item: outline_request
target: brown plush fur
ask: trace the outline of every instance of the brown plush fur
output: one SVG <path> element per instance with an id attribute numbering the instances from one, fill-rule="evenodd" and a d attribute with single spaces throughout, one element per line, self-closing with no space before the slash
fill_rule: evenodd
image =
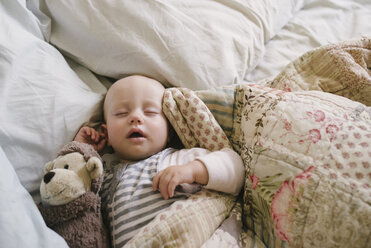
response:
<path id="1" fill-rule="evenodd" d="M 67 144 L 59 151 L 58 156 L 62 156 L 66 154 L 74 152 L 78 152 L 82 154 L 84 157 L 85 161 L 87 161 L 92 157 L 98 157 L 101 161 L 101 158 L 97 151 L 91 146 L 91 145 L 76 141 L 72 141 Z"/>
<path id="2" fill-rule="evenodd" d="M 63 237 L 71 248 L 88 248 L 92 247 L 102 248 L 109 247 L 109 241 L 106 228 L 103 222 L 101 212 L 101 200 L 99 194 L 100 189 L 103 179 L 103 175 L 100 178 L 92 180 L 91 191 L 85 193 L 76 199 L 64 205 L 56 206 L 44 206 L 40 203 L 38 206 L 41 213 L 47 225 Z M 94 156 L 101 159 L 98 153 L 90 145 L 73 141 L 64 146 L 58 155 L 59 157 L 72 152 L 80 152 L 86 160 Z"/>
<path id="3" fill-rule="evenodd" d="M 102 248 L 109 247 L 106 230 L 102 220 L 100 209 L 100 197 L 92 192 L 89 191 L 73 201 L 67 204 L 59 206 L 55 206 L 45 207 L 39 204 L 39 209 L 47 225 L 63 237 L 71 248 L 85 248 L 92 247 Z"/>

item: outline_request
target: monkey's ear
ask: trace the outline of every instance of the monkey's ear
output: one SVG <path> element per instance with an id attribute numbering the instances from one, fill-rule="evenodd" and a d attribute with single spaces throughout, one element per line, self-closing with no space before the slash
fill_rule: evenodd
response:
<path id="1" fill-rule="evenodd" d="M 47 162 L 44 166 L 44 174 L 45 174 L 51 170 L 53 169 L 54 165 L 54 161 L 51 161 Z"/>
<path id="2" fill-rule="evenodd" d="M 95 157 L 91 157 L 88 161 L 87 160 L 86 167 L 90 175 L 91 179 L 95 179 L 100 177 L 103 173 L 103 166 L 102 162 L 99 158 Z"/>

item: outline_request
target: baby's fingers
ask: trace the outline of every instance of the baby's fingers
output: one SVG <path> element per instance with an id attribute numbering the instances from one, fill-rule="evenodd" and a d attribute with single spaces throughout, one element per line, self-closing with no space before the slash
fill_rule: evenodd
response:
<path id="1" fill-rule="evenodd" d="M 95 130 L 90 130 L 90 134 L 91 132 L 90 137 L 93 142 L 96 142 L 96 139 Z"/>
<path id="2" fill-rule="evenodd" d="M 155 191 L 159 190 L 161 194 L 165 200 L 168 199 L 167 186 L 166 174 L 163 173 L 163 171 L 161 171 L 157 173 L 153 180 L 153 190 Z"/>
<path id="3" fill-rule="evenodd" d="M 93 128 L 87 127 L 85 128 L 85 132 L 88 138 L 89 139 L 94 142 L 98 141 L 96 139 L 96 132 Z"/>
<path id="4" fill-rule="evenodd" d="M 158 172 L 155 176 L 153 180 L 153 191 L 157 191 L 158 189 L 158 185 L 160 180 L 161 174 L 162 176 L 162 171 Z"/>
<path id="5" fill-rule="evenodd" d="M 106 137 L 105 133 L 99 133 L 99 137 L 102 139 L 105 139 Z"/>
<path id="6" fill-rule="evenodd" d="M 86 135 L 90 136 L 91 134 L 91 129 L 88 127 L 84 127 L 84 132 L 85 130 Z"/>
<path id="7" fill-rule="evenodd" d="M 157 187 L 159 190 L 164 199 L 167 200 L 169 197 L 168 186 L 171 179 L 171 174 L 170 176 L 167 170 L 164 170 L 163 174 L 162 172 L 158 180 Z"/>
<path id="8" fill-rule="evenodd" d="M 103 149 L 106 143 L 106 139 L 102 138 L 97 145 L 97 150 L 100 151 Z"/>
<path id="9" fill-rule="evenodd" d="M 97 131 L 93 129 L 92 132 L 92 138 L 96 143 L 99 142 L 100 138 L 99 132 L 97 132 Z"/>
<path id="10" fill-rule="evenodd" d="M 168 194 L 171 199 L 174 195 L 174 192 L 177 185 L 179 184 L 174 177 L 173 177 L 169 184 L 168 185 Z"/>

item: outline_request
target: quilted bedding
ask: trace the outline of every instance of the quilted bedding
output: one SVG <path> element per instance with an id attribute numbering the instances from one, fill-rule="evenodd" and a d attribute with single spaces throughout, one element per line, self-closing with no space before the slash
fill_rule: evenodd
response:
<path id="1" fill-rule="evenodd" d="M 245 226 L 253 231 L 267 247 L 280 247 L 286 243 L 291 247 L 367 247 L 370 241 L 371 209 L 371 112 L 370 103 L 371 75 L 370 71 L 371 57 L 371 39 L 364 39 L 355 41 L 339 43 L 319 48 L 305 54 L 289 65 L 267 86 L 247 85 L 236 86 L 234 130 L 234 139 L 243 157 L 247 172 L 243 201 L 243 219 Z"/>
<path id="2" fill-rule="evenodd" d="M 204 247 L 226 246 L 261 247 L 326 247 L 353 246 L 366 247 L 369 243 L 371 219 L 371 149 L 371 109 L 367 104 L 370 98 L 371 80 L 370 68 L 371 39 L 362 40 L 327 46 L 311 51 L 289 65 L 270 85 L 279 85 L 282 78 L 290 78 L 282 89 L 272 88 L 265 85 L 245 84 L 222 88 L 217 91 L 204 91 L 194 92 L 184 89 L 168 89 L 164 102 L 165 112 L 186 147 L 201 146 L 213 150 L 229 145 L 225 138 L 225 133 L 234 147 L 242 156 L 247 172 L 242 202 L 231 201 L 231 197 L 213 192 L 203 192 L 172 206 L 172 211 L 158 217 L 129 242 L 133 247 L 144 242 L 150 245 L 165 245 Z M 315 83 L 319 81 L 324 89 L 335 88 L 335 79 L 351 88 L 344 91 L 338 91 L 338 95 L 313 90 L 293 91 L 300 88 L 300 81 L 295 79 L 304 77 L 309 74 Z M 343 63 L 334 67 L 326 66 L 328 56 Z M 189 204 L 196 210 L 194 214 L 173 212 L 175 209 L 189 209 Z M 317 69 L 307 64 L 315 64 L 323 70 L 317 70 L 318 76 L 312 71 Z M 343 72 L 351 73 L 352 77 L 345 77 Z M 206 103 L 206 109 L 196 94 Z M 339 96 L 345 94 L 354 100 Z M 224 119 L 229 112 L 229 122 Z M 321 55 L 321 63 L 315 60 Z M 214 233 L 210 231 L 221 225 Z M 221 131 L 218 121 L 221 126 L 226 132 Z M 220 107 L 226 110 L 221 114 Z M 219 99 L 228 99 L 225 103 Z M 330 55 L 323 55 L 326 50 Z M 308 85 L 312 82 L 303 80 Z M 206 206 L 209 201 L 214 203 Z M 214 115 L 209 114 L 209 108 Z"/>

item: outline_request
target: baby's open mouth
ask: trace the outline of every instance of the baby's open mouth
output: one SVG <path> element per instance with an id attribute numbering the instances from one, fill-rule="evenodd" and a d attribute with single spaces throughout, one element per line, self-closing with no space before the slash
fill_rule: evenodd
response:
<path id="1" fill-rule="evenodd" d="M 137 132 L 134 132 L 130 134 L 129 137 L 130 138 L 137 138 L 144 137 L 141 133 Z"/>
<path id="2" fill-rule="evenodd" d="M 133 128 L 128 134 L 127 138 L 144 138 L 145 136 L 145 134 L 138 128 Z"/>

